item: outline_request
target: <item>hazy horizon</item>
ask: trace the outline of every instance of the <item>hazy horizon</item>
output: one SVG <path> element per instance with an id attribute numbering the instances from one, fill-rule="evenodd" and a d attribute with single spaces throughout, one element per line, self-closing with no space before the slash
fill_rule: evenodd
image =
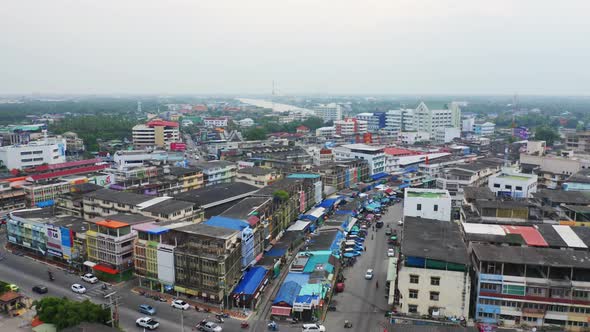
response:
<path id="1" fill-rule="evenodd" d="M 291 1 L 253 0 L 246 2 L 224 0 L 212 1 L 175 0 L 146 2 L 137 0 L 89 2 L 70 0 L 43 2 L 25 0 L 5 3 L 0 14 L 0 36 L 2 40 L 0 94 L 19 94 L 120 95 L 137 94 L 265 96 L 271 94 L 274 79 L 278 95 L 471 95 L 492 96 L 503 95 L 588 96 L 590 83 L 590 51 L 586 36 L 590 35 L 590 23 L 586 18 L 590 3 L 578 0 L 560 2 L 523 0 L 483 3 L 464 0 L 445 1 L 377 0 L 360 1 L 335 0 L 313 1 L 309 0 Z"/>

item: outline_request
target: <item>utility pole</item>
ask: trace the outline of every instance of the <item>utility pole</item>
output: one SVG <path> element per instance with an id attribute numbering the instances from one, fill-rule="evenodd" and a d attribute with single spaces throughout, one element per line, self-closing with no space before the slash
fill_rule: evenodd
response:
<path id="1" fill-rule="evenodd" d="M 110 309 L 110 313 L 111 319 L 108 323 L 110 323 L 113 328 L 118 325 L 118 319 L 119 321 L 118 314 L 118 308 L 120 297 L 114 295 L 118 292 L 114 291 L 103 296 L 109 300 L 109 302 L 103 306 L 104 308 L 108 307 Z"/>

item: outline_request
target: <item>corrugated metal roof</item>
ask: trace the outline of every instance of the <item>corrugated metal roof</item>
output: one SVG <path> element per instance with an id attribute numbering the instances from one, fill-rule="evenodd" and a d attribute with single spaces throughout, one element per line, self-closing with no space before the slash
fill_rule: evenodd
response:
<path id="1" fill-rule="evenodd" d="M 542 236 L 534 227 L 526 226 L 500 226 L 509 234 L 518 234 L 522 236 L 527 245 L 534 246 L 545 247 L 549 246 Z"/>
<path id="2" fill-rule="evenodd" d="M 569 247 L 578 248 L 589 248 L 580 238 L 569 226 L 559 225 L 553 225 L 553 227 L 556 231 L 566 243 Z"/>

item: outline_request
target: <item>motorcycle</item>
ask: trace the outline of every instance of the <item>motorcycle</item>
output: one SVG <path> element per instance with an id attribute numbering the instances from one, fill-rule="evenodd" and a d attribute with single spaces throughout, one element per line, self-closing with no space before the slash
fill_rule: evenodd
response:
<path id="1" fill-rule="evenodd" d="M 352 328 L 352 323 L 350 321 L 346 320 L 345 319 L 344 328 Z"/>
<path id="2" fill-rule="evenodd" d="M 107 284 L 105 283 L 103 283 L 101 287 L 103 290 L 107 290 L 108 288 Z"/>
<path id="3" fill-rule="evenodd" d="M 278 330 L 278 326 L 276 322 L 275 321 L 271 321 L 271 322 L 267 324 L 268 329 L 272 331 L 276 331 Z"/>
<path id="4" fill-rule="evenodd" d="M 224 323 L 224 319 L 222 315 L 218 314 L 217 313 L 216 318 L 218 323 Z"/>

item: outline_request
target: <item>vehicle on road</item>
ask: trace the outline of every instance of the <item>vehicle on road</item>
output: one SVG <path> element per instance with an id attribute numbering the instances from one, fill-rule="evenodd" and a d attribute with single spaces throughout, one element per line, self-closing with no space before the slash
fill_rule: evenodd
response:
<path id="1" fill-rule="evenodd" d="M 71 286 L 71 290 L 76 293 L 82 294 L 86 293 L 86 288 L 83 286 L 79 284 L 74 284 Z"/>
<path id="2" fill-rule="evenodd" d="M 370 280 L 372 279 L 374 274 L 373 269 L 368 269 L 365 274 L 365 279 Z"/>
<path id="3" fill-rule="evenodd" d="M 190 305 L 186 302 L 182 300 L 176 299 L 178 300 L 173 300 L 171 304 L 172 307 L 175 308 L 183 310 L 188 310 L 190 307 Z"/>
<path id="4" fill-rule="evenodd" d="M 81 279 L 86 282 L 93 284 L 97 283 L 99 281 L 97 277 L 90 273 L 89 273 L 81 276 Z"/>
<path id="5" fill-rule="evenodd" d="M 387 252 L 387 256 L 390 257 L 394 257 L 395 255 L 395 250 L 393 248 L 389 248 Z"/>
<path id="6" fill-rule="evenodd" d="M 385 233 L 386 236 L 390 236 L 392 234 L 392 230 L 389 228 L 388 228 Z"/>
<path id="7" fill-rule="evenodd" d="M 326 330 L 326 329 L 323 325 L 312 323 L 308 324 L 303 324 L 302 327 L 302 332 L 325 332 Z"/>
<path id="8" fill-rule="evenodd" d="M 140 306 L 139 304 L 138 311 L 141 313 L 149 315 L 155 315 L 156 313 L 156 309 L 149 305 L 145 304 L 141 304 Z"/>
<path id="9" fill-rule="evenodd" d="M 378 228 L 382 228 L 384 224 L 384 222 L 380 220 L 376 222 L 375 226 Z"/>
<path id="10" fill-rule="evenodd" d="M 213 322 L 203 321 L 197 325 L 197 329 L 200 331 L 209 332 L 220 332 L 224 329 L 222 327 Z"/>
<path id="11" fill-rule="evenodd" d="M 398 225 L 403 226 L 403 222 L 404 221 L 401 220 L 397 221 L 397 223 Z"/>
<path id="12" fill-rule="evenodd" d="M 32 291 L 39 294 L 44 294 L 48 292 L 48 288 L 46 286 L 42 285 L 36 285 L 32 287 Z"/>
<path id="13" fill-rule="evenodd" d="M 140 327 L 147 328 L 145 329 L 153 330 L 159 327 L 159 322 L 149 317 L 141 317 L 136 320 L 136 325 Z"/>

